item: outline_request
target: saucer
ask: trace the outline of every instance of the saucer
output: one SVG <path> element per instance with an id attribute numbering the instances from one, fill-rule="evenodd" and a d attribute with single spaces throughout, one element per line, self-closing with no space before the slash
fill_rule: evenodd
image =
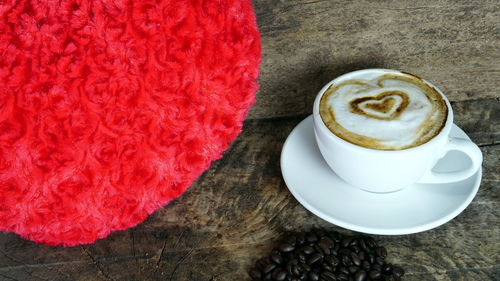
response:
<path id="1" fill-rule="evenodd" d="M 312 116 L 309 116 L 294 128 L 284 144 L 281 154 L 281 166 L 282 174 L 286 184 L 293 195 L 305 208 L 326 221 L 350 230 L 371 234 L 392 235 L 410 234 L 425 231 L 439 226 L 451 220 L 463 211 L 471 203 L 479 188 L 482 173 L 481 169 L 468 179 L 458 182 L 443 184 L 415 184 L 400 191 L 383 194 L 371 193 L 352 186 L 340 179 L 330 168 L 321 156 L 314 137 Z M 463 169 L 470 165 L 470 160 L 466 155 L 456 151 L 451 151 L 442 158 L 432 170 L 446 172 Z M 470 139 L 458 126 L 453 125 L 450 136 Z"/>

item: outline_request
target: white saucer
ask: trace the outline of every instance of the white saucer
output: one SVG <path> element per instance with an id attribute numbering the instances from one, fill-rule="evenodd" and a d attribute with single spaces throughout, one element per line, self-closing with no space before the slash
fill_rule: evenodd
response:
<path id="1" fill-rule="evenodd" d="M 363 191 L 344 182 L 332 171 L 323 159 L 314 138 L 312 117 L 311 115 L 294 128 L 288 137 L 283 147 L 281 155 L 281 169 L 286 184 L 293 195 L 304 207 L 324 220 L 347 229 L 370 234 L 397 235 L 415 233 L 435 228 L 451 220 L 464 210 L 470 203 L 478 191 L 482 173 L 481 168 L 476 174 L 464 181 L 447 184 L 416 184 L 397 192 L 385 194 L 379 194 Z M 461 153 L 452 151 L 439 161 L 434 170 L 443 172 L 462 169 L 471 163 L 468 157 Z M 469 138 L 458 126 L 453 125 L 450 136 Z"/>

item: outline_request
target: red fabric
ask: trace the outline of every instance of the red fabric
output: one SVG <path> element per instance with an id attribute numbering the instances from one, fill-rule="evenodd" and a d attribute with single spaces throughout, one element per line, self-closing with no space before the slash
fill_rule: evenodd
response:
<path id="1" fill-rule="evenodd" d="M 15 232 L 28 239 L 52 245 L 73 245 L 92 242 L 112 232 L 136 225 L 154 211 L 180 195 L 228 146 L 241 130 L 243 120 L 254 101 L 260 56 L 260 40 L 251 0 L 162 0 L 146 1 L 120 0 L 22 1 L 0 1 L 0 230 Z"/>

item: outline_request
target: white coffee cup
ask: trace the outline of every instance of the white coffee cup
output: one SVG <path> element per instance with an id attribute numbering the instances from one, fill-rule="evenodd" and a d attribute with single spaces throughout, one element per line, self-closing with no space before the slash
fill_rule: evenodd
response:
<path id="1" fill-rule="evenodd" d="M 448 100 L 440 90 L 427 81 L 422 80 L 435 89 L 442 96 L 448 108 L 448 114 L 445 125 L 439 133 L 426 143 L 411 148 L 399 150 L 380 150 L 363 147 L 347 141 L 335 135 L 324 123 L 320 115 L 319 109 L 321 97 L 332 84 L 348 75 L 362 71 L 377 71 L 400 72 L 396 70 L 384 69 L 368 69 L 345 74 L 333 80 L 324 86 L 316 97 L 313 108 L 314 131 L 317 143 L 325 161 L 337 175 L 349 184 L 371 192 L 384 193 L 397 191 L 416 183 L 432 183 L 436 184 L 454 182 L 464 180 L 477 172 L 482 162 L 482 154 L 479 148 L 471 141 L 449 136 L 453 123 L 453 115 L 452 108 Z M 445 173 L 439 173 L 432 170 L 438 160 L 452 150 L 457 150 L 467 154 L 472 161 L 470 166 L 464 170 Z"/>

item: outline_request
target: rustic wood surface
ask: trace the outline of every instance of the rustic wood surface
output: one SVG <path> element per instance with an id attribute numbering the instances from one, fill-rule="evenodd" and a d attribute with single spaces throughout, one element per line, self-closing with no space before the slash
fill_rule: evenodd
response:
<path id="1" fill-rule="evenodd" d="M 260 80 L 261 88 L 256 105 L 250 113 L 250 118 L 263 118 L 310 113 L 313 99 L 322 86 L 340 74 L 363 68 L 393 68 L 413 73 L 433 82 L 453 101 L 498 97 L 500 85 L 500 53 L 499 49 L 500 35 L 500 0 L 464 1 L 436 0 L 399 1 L 378 0 L 262 0 L 254 2 L 262 37 L 263 57 Z"/>
<path id="2" fill-rule="evenodd" d="M 444 90 L 453 102 L 455 121 L 481 148 L 484 155 L 483 178 L 479 192 L 469 207 L 456 218 L 442 226 L 422 233 L 402 236 L 374 236 L 388 248 L 390 261 L 401 265 L 408 271 L 403 280 L 500 280 L 500 149 L 499 36 L 500 6 L 498 1 L 344 1 L 336 0 L 280 1 L 258 0 L 255 5 L 263 40 L 263 59 L 258 100 L 245 123 L 243 132 L 221 159 L 213 164 L 184 195 L 154 214 L 135 228 L 115 233 L 93 244 L 67 248 L 46 246 L 24 240 L 13 233 L 0 233 L 0 280 L 115 280 L 248 280 L 247 271 L 255 260 L 271 250 L 275 241 L 286 231 L 297 231 L 320 227 L 345 233 L 352 233 L 325 222 L 303 208 L 288 191 L 282 179 L 279 164 L 280 152 L 284 141 L 292 129 L 309 114 L 313 98 L 322 85 L 341 73 L 361 68 L 380 67 L 403 69 L 428 79 Z"/>

